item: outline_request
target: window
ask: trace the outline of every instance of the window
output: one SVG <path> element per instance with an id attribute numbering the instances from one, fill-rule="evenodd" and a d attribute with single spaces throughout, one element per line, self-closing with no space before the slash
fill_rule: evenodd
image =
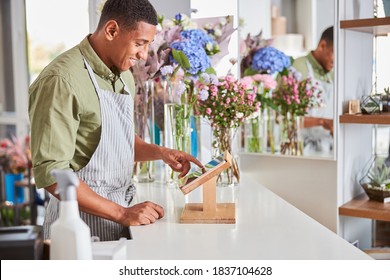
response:
<path id="1" fill-rule="evenodd" d="M 0 138 L 9 137 L 12 135 L 26 135 L 28 130 L 27 103 L 27 90 L 28 86 L 27 65 L 26 39 L 24 35 L 25 17 L 24 0 L 2 0 L 0 3 L 0 59 L 1 62 L 0 66 Z"/>
<path id="2" fill-rule="evenodd" d="M 78 44 L 89 32 L 89 25 L 88 0 L 25 0 L 26 4 L 26 21 L 28 41 L 28 56 L 30 84 L 33 82 L 45 66 L 61 53 L 70 48 Z"/>

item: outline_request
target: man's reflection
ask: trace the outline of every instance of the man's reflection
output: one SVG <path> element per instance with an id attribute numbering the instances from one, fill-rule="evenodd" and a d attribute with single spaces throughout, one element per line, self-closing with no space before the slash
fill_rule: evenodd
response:
<path id="1" fill-rule="evenodd" d="M 334 74 L 333 67 L 334 57 L 333 34 L 333 27 L 328 27 L 322 34 L 316 49 L 305 56 L 297 58 L 292 65 L 296 70 L 302 74 L 302 78 L 312 77 L 313 82 L 318 82 L 318 87 L 322 92 L 321 97 L 323 101 L 323 107 L 311 109 L 307 116 L 305 116 L 304 123 L 305 128 L 302 133 L 304 138 L 304 155 L 331 155 L 333 148 L 333 116 Z"/>

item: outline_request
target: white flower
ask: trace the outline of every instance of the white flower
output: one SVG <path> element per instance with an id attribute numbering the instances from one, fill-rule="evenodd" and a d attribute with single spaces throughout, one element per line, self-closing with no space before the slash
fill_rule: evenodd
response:
<path id="1" fill-rule="evenodd" d="M 176 89 L 176 93 L 179 95 L 182 95 L 186 89 L 186 85 L 184 83 L 180 83 L 177 87 Z"/>
<path id="2" fill-rule="evenodd" d="M 183 26 L 183 30 L 196 29 L 198 28 L 196 22 L 192 21 L 190 17 L 189 16 L 185 14 L 181 14 L 181 25 Z"/>
<path id="3" fill-rule="evenodd" d="M 171 19 L 164 19 L 162 23 L 162 26 L 165 30 L 165 28 L 167 29 L 172 27 L 176 25 L 175 24 L 173 20 Z"/>
<path id="4" fill-rule="evenodd" d="M 222 30 L 220 29 L 216 29 L 214 30 L 214 34 L 216 37 L 220 37 L 222 34 Z"/>
<path id="5" fill-rule="evenodd" d="M 244 114 L 241 112 L 237 112 L 236 115 L 237 118 L 240 119 L 244 117 Z"/>
<path id="6" fill-rule="evenodd" d="M 226 17 L 222 17 L 219 22 L 221 26 L 223 26 L 227 24 L 227 20 Z"/>
<path id="7" fill-rule="evenodd" d="M 209 96 L 209 94 L 207 90 L 206 89 L 202 89 L 200 93 L 199 92 L 199 97 L 201 101 L 203 101 L 207 100 L 207 99 Z"/>
<path id="8" fill-rule="evenodd" d="M 258 114 L 259 116 L 259 111 L 256 111 L 254 112 L 249 116 L 246 118 L 249 120 L 257 118 Z"/>
<path id="9" fill-rule="evenodd" d="M 207 23 L 204 25 L 204 29 L 208 30 L 213 28 L 214 27 L 210 24 L 212 23 Z"/>
<path id="10" fill-rule="evenodd" d="M 213 44 L 210 42 L 209 41 L 206 45 L 206 50 L 211 51 L 213 50 Z"/>
<path id="11" fill-rule="evenodd" d="M 173 66 L 169 65 L 167 65 L 160 68 L 160 70 L 162 75 L 164 76 L 171 75 L 173 72 L 174 71 Z"/>
<path id="12" fill-rule="evenodd" d="M 211 84 L 215 85 L 218 85 L 219 81 L 217 76 L 214 74 L 210 74 L 209 76 L 211 83 Z"/>
<path id="13" fill-rule="evenodd" d="M 208 73 L 201 73 L 200 77 L 203 81 L 205 84 L 209 84 L 210 82 L 210 77 Z"/>

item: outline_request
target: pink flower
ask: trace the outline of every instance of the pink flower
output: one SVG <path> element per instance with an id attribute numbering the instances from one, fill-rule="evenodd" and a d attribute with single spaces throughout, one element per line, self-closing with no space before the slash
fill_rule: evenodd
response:
<path id="1" fill-rule="evenodd" d="M 210 115 L 212 111 L 211 108 L 207 108 L 206 110 L 206 114 Z"/>

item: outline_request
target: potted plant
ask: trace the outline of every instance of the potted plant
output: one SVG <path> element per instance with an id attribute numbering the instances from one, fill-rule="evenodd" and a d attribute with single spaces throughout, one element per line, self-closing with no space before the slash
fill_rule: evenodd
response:
<path id="1" fill-rule="evenodd" d="M 390 157 L 384 158 L 386 157 L 375 156 L 367 172 L 360 181 L 361 185 L 371 200 L 383 202 L 390 202 L 390 167 L 389 169 L 390 162 Z"/>
<path id="2" fill-rule="evenodd" d="M 388 87 L 384 89 L 384 94 L 383 92 L 381 96 L 382 104 L 382 112 L 390 112 L 390 87 Z"/>

